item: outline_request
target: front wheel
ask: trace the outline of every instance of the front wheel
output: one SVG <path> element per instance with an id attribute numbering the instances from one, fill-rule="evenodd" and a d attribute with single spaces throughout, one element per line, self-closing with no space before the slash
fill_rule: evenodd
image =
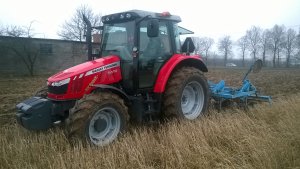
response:
<path id="1" fill-rule="evenodd" d="M 69 117 L 67 120 L 67 133 L 69 137 L 74 138 L 78 137 L 83 139 L 94 145 L 101 146 L 107 145 L 116 139 L 119 135 L 119 134 L 125 130 L 128 117 L 127 108 L 124 104 L 123 100 L 118 96 L 112 93 L 108 92 L 100 92 L 98 93 L 93 93 L 84 97 L 76 103 L 75 107 L 71 109 Z"/>
<path id="2" fill-rule="evenodd" d="M 164 95 L 163 109 L 163 113 L 168 117 L 173 116 L 190 120 L 193 120 L 200 116 L 206 112 L 208 106 L 209 94 L 209 90 L 206 78 L 203 75 L 201 71 L 193 67 L 184 67 L 177 70 L 170 78 L 166 87 L 166 91 Z"/>

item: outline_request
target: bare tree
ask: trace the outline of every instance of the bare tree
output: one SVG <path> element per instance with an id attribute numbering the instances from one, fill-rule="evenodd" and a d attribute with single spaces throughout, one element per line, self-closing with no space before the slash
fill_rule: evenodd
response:
<path id="1" fill-rule="evenodd" d="M 0 38 L 0 54 L 2 55 L 6 55 L 7 51 L 7 50 L 3 44 L 2 40 Z M 0 36 L 5 36 L 5 30 L 4 26 L 0 23 Z"/>
<path id="2" fill-rule="evenodd" d="M 281 45 L 284 39 L 284 26 L 282 25 L 283 26 L 273 25 L 275 26 L 271 29 L 270 34 L 270 43 L 273 53 L 273 67 L 276 67 L 276 53 L 278 56 L 278 58 L 279 59 L 280 48 Z M 279 65 L 279 60 L 278 60 L 278 67 Z"/>
<path id="3" fill-rule="evenodd" d="M 32 27 L 32 21 L 28 27 L 24 27 L 12 25 L 6 27 L 4 34 L 4 35 L 19 38 L 17 39 L 11 39 L 5 42 L 1 43 L 1 48 L 5 48 L 6 52 L 8 50 L 12 51 L 15 55 L 16 56 L 20 58 L 20 59 L 25 65 L 31 76 L 35 75 L 34 74 L 34 69 L 37 57 L 39 56 L 39 49 L 36 44 L 34 44 L 31 37 L 34 35 Z"/>
<path id="4" fill-rule="evenodd" d="M 13 37 L 24 37 L 26 33 L 24 32 L 26 32 L 24 28 L 24 27 L 19 26 L 15 25 L 8 25 L 7 27 L 6 25 L 5 35 Z"/>
<path id="5" fill-rule="evenodd" d="M 261 43 L 262 55 L 263 65 L 266 65 L 266 53 L 270 48 L 270 32 L 267 28 L 266 30 L 264 30 L 261 36 Z"/>
<path id="6" fill-rule="evenodd" d="M 5 34 L 5 29 L 3 25 L 1 23 L 0 26 L 0 36 L 6 35 Z"/>
<path id="7" fill-rule="evenodd" d="M 193 37 L 193 40 L 195 44 L 195 49 L 196 47 L 195 51 L 200 54 L 203 55 L 205 55 L 205 59 L 207 63 L 208 55 L 209 51 L 214 43 L 214 40 L 212 38 L 206 37 Z"/>
<path id="8" fill-rule="evenodd" d="M 214 43 L 214 40 L 211 38 L 207 37 L 203 37 L 202 39 L 204 48 L 205 56 L 206 63 L 207 63 L 208 55 L 209 51 Z"/>
<path id="9" fill-rule="evenodd" d="M 202 55 L 204 51 L 204 45 L 202 39 L 203 38 L 197 37 L 192 37 L 195 47 L 195 51 L 197 54 L 201 54 Z"/>
<path id="10" fill-rule="evenodd" d="M 62 29 L 57 33 L 62 39 L 69 40 L 83 41 L 83 36 L 86 28 L 85 23 L 83 20 L 83 14 L 91 21 L 92 27 L 95 26 L 100 26 L 101 24 L 101 14 L 94 14 L 91 8 L 86 5 L 81 5 L 80 7 L 76 9 L 76 11 L 71 19 L 67 21 L 62 25 Z"/>
<path id="11" fill-rule="evenodd" d="M 281 42 L 279 44 L 277 52 L 277 67 L 280 67 L 281 56 L 283 56 L 280 54 L 283 54 L 285 49 L 286 41 L 286 34 L 285 36 L 286 32 L 284 32 L 283 38 Z"/>
<path id="12" fill-rule="evenodd" d="M 226 36 L 224 37 L 219 40 L 218 47 L 219 52 L 221 52 L 224 56 L 224 65 L 225 67 L 227 62 L 228 56 L 231 52 L 232 54 L 232 39 L 231 41 L 230 36 Z"/>
<path id="13" fill-rule="evenodd" d="M 248 44 L 248 46 L 249 50 L 253 56 L 253 59 L 256 60 L 257 52 L 258 54 L 260 46 L 261 40 L 261 34 L 262 30 L 261 28 L 256 26 L 252 26 L 250 30 L 247 30 L 246 34 L 249 46 Z"/>
<path id="14" fill-rule="evenodd" d="M 36 20 L 34 20 L 30 22 L 29 26 L 27 26 L 23 27 L 25 32 L 25 37 L 30 38 L 34 37 L 35 35 L 34 30 L 32 26 L 35 21 Z"/>
<path id="15" fill-rule="evenodd" d="M 297 41 L 296 39 L 297 43 L 297 47 L 296 47 L 298 51 L 297 50 L 296 59 L 299 60 L 300 60 L 300 27 L 299 29 L 297 37 Z"/>
<path id="16" fill-rule="evenodd" d="M 32 42 L 31 38 L 21 38 L 23 39 L 19 39 L 17 42 L 15 41 L 10 44 L 14 46 L 9 47 L 11 48 L 11 49 L 15 54 L 17 56 L 22 60 L 30 74 L 32 76 L 34 75 L 34 71 L 36 60 L 39 55 L 39 49 L 37 45 Z"/>
<path id="17" fill-rule="evenodd" d="M 216 66 L 217 63 L 216 62 L 218 56 L 216 52 L 214 50 L 212 53 L 212 63 L 215 68 Z"/>
<path id="18" fill-rule="evenodd" d="M 286 67 L 289 67 L 290 63 L 291 55 L 295 50 L 297 44 L 296 43 L 297 38 L 296 33 L 296 31 L 290 28 L 290 29 L 287 30 L 286 37 L 285 47 L 286 51 Z"/>
<path id="19" fill-rule="evenodd" d="M 30 22 L 29 26 L 23 26 L 13 25 L 1 26 L 0 29 L 0 35 L 6 36 L 17 37 L 25 37 L 30 38 L 34 36 L 35 35 L 34 30 L 32 27 L 32 26 L 35 21 L 36 20 L 34 20 Z"/>
<path id="20" fill-rule="evenodd" d="M 300 27 L 298 32 L 297 39 L 297 45 L 299 52 L 300 50 Z"/>
<path id="21" fill-rule="evenodd" d="M 239 47 L 242 53 L 242 66 L 245 67 L 245 53 L 248 46 L 247 36 L 243 36 L 238 40 L 237 44 Z"/>

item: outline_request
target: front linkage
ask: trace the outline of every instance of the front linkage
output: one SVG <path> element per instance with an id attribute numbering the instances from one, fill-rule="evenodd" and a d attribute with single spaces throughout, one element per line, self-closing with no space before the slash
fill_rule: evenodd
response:
<path id="1" fill-rule="evenodd" d="M 17 111 L 16 116 L 18 123 L 22 125 L 25 128 L 31 130 L 46 130 L 50 128 L 54 125 L 59 123 L 64 120 L 67 116 L 68 113 L 67 113 L 70 108 L 74 106 L 75 102 L 76 101 L 69 100 L 71 101 L 54 101 L 49 99 L 36 96 L 34 96 L 16 105 Z"/>

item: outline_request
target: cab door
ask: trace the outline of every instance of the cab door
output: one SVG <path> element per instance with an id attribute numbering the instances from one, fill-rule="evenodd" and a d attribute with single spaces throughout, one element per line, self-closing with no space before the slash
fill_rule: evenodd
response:
<path id="1" fill-rule="evenodd" d="M 138 74 L 139 88 L 149 88 L 153 87 L 155 81 L 158 73 L 161 67 L 166 60 L 170 58 L 172 54 L 171 51 L 171 46 L 170 35 L 167 22 L 165 21 L 159 21 L 159 32 L 157 37 L 148 37 L 147 32 L 147 21 L 142 21 L 139 28 L 138 37 L 139 47 L 138 70 Z"/>

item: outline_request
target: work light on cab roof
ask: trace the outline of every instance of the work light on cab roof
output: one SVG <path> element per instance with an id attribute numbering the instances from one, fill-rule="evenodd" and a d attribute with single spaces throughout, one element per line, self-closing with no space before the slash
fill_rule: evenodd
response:
<path id="1" fill-rule="evenodd" d="M 165 12 L 159 13 L 159 16 L 163 17 L 167 17 L 171 16 L 170 12 L 166 11 Z"/>
<path id="2" fill-rule="evenodd" d="M 113 23 L 129 21 L 134 20 L 138 18 L 143 18 L 147 17 L 155 19 L 165 19 L 172 20 L 178 22 L 182 21 L 180 17 L 175 15 L 171 15 L 170 12 L 166 12 L 156 13 L 146 11 L 136 10 L 131 10 L 125 12 L 113 14 L 107 15 L 102 17 L 102 22 L 105 23 Z"/>

